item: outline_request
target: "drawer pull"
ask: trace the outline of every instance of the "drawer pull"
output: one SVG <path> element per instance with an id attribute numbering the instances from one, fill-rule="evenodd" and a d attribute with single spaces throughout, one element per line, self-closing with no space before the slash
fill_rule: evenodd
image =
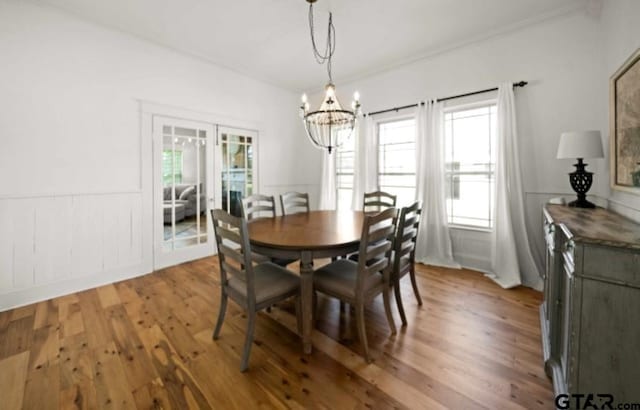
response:
<path id="1" fill-rule="evenodd" d="M 574 241 L 573 240 L 569 240 L 569 241 L 565 243 L 565 251 L 568 252 L 573 252 L 575 247 Z"/>

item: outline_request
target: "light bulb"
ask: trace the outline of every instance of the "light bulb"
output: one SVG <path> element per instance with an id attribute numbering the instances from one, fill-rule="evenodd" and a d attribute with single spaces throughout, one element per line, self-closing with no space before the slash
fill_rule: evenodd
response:
<path id="1" fill-rule="evenodd" d="M 328 84 L 325 89 L 326 91 L 326 97 L 331 97 L 332 99 L 335 95 L 335 89 L 333 85 L 334 84 Z"/>
<path id="2" fill-rule="evenodd" d="M 306 105 L 307 101 L 307 97 L 306 93 L 303 93 L 301 97 L 301 102 Z"/>
<path id="3" fill-rule="evenodd" d="M 353 97 L 356 102 L 359 101 L 360 97 L 360 95 L 358 91 L 355 91 Z"/>

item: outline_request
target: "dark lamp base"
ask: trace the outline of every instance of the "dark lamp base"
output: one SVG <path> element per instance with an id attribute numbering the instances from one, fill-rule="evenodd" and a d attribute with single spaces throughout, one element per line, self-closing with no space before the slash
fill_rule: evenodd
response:
<path id="1" fill-rule="evenodd" d="M 585 171 L 586 164 L 584 164 L 582 158 L 578 158 L 576 164 L 574 164 L 576 170 L 569 174 L 570 184 L 577 195 L 577 199 L 569 203 L 567 206 L 581 208 L 595 208 L 596 206 L 592 203 L 586 200 L 586 195 L 592 184 L 593 173 Z"/>
<path id="2" fill-rule="evenodd" d="M 597 206 L 585 199 L 578 199 L 573 201 L 568 204 L 569 207 L 584 208 L 594 208 Z"/>

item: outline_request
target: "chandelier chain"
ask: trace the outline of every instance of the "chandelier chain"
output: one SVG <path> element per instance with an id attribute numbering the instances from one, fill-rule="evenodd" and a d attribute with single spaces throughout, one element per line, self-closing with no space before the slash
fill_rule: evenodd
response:
<path id="1" fill-rule="evenodd" d="M 326 62 L 329 80 L 332 84 L 332 74 L 331 59 L 335 51 L 336 42 L 335 33 L 335 28 L 332 19 L 332 13 L 329 13 L 329 17 L 326 42 L 324 52 L 320 54 L 315 39 L 315 30 L 313 14 L 313 4 L 310 2 L 309 9 L 309 23 L 310 33 L 315 59 L 318 64 L 325 64 Z"/>

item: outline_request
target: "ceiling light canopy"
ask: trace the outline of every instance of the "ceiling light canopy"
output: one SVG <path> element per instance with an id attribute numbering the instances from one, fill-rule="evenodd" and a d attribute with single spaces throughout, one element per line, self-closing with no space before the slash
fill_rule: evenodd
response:
<path id="1" fill-rule="evenodd" d="M 349 110 L 343 108 L 336 95 L 335 87 L 332 80 L 331 60 L 335 50 L 335 29 L 332 19 L 332 13 L 329 13 L 327 33 L 327 41 L 323 53 L 319 52 L 316 44 L 314 32 L 313 3 L 317 0 L 306 0 L 309 4 L 309 24 L 311 40 L 315 59 L 320 64 L 326 64 L 329 82 L 325 87 L 325 95 L 318 109 L 310 112 L 306 94 L 303 94 L 300 112 L 304 122 L 306 132 L 313 145 L 321 149 L 326 149 L 330 153 L 352 135 L 360 109 L 359 97 L 358 92 L 354 93 L 354 99 Z"/>

